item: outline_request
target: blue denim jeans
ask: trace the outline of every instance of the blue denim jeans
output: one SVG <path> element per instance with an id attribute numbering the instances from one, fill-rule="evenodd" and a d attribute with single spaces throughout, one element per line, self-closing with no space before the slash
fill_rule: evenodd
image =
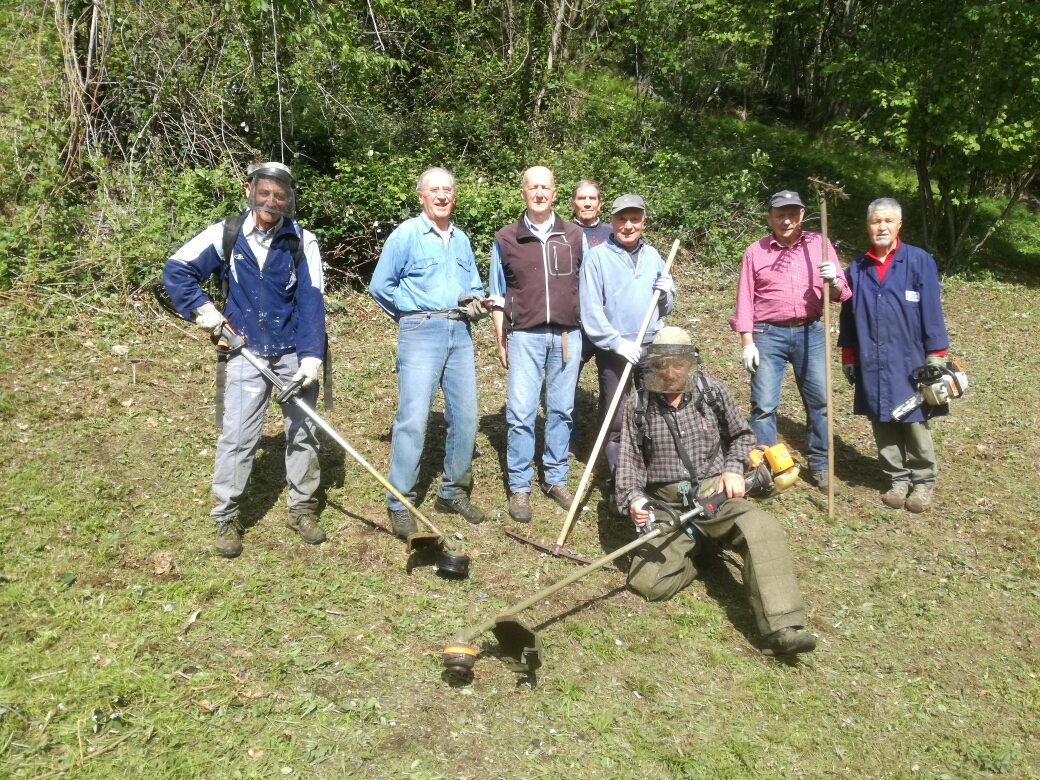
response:
<path id="1" fill-rule="evenodd" d="M 443 389 L 447 435 L 442 477 L 437 494 L 446 499 L 461 497 L 472 484 L 471 462 L 477 427 L 477 398 L 473 347 L 468 322 L 416 315 L 403 317 L 399 320 L 397 366 L 399 404 L 393 427 L 388 480 L 409 502 L 414 502 L 429 413 L 438 387 Z M 403 505 L 387 492 L 387 504 L 392 509 L 402 509 Z"/>
<path id="2" fill-rule="evenodd" d="M 787 363 L 791 363 L 796 383 L 806 410 L 807 420 L 806 426 L 809 464 L 811 471 L 827 470 L 827 428 L 825 362 L 825 336 L 821 322 L 816 320 L 807 324 L 795 327 L 785 327 L 764 323 L 756 323 L 753 328 L 753 340 L 759 351 L 760 365 L 751 380 L 751 413 L 749 422 L 758 444 L 770 446 L 777 442 L 776 413 L 780 398 L 781 383 Z"/>
<path id="3" fill-rule="evenodd" d="M 227 362 L 227 377 L 225 389 L 225 409 L 221 433 L 217 441 L 212 488 L 217 504 L 210 513 L 215 522 L 238 516 L 241 498 L 247 485 L 260 439 L 273 385 L 241 355 L 235 355 Z M 286 439 L 285 466 L 289 509 L 316 511 L 318 507 L 317 493 L 320 486 L 319 445 L 314 424 L 293 402 L 281 405 Z M 289 383 L 298 368 L 297 355 L 293 352 L 278 357 L 260 358 L 283 383 Z M 314 408 L 319 387 L 315 384 L 301 392 L 301 398 Z"/>
<path id="4" fill-rule="evenodd" d="M 535 453 L 535 422 L 544 377 L 546 389 L 544 445 L 542 459 L 542 478 L 547 485 L 566 484 L 568 472 L 568 444 L 573 424 L 572 416 L 582 348 L 580 330 L 576 328 L 567 332 L 567 361 L 563 361 L 562 330 L 554 326 L 543 326 L 529 329 L 513 331 L 507 335 L 508 382 L 506 411 L 507 433 L 507 468 L 510 493 L 529 492 L 534 474 L 532 463 Z"/>

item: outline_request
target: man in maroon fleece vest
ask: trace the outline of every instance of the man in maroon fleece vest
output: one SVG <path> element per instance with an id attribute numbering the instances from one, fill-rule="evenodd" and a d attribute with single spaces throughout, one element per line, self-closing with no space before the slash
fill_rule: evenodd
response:
<path id="1" fill-rule="evenodd" d="M 543 380 L 545 384 L 545 426 L 541 482 L 543 493 L 567 510 L 574 499 L 566 484 L 568 471 L 568 443 L 573 425 L 572 414 L 581 354 L 581 337 L 579 327 L 578 271 L 587 246 L 581 227 L 558 217 L 551 208 L 557 191 L 551 170 L 538 165 L 524 172 L 521 194 L 527 208 L 521 219 L 496 232 L 491 258 L 490 283 L 500 362 L 508 369 L 507 405 L 507 470 L 510 495 L 509 514 L 516 521 L 527 522 L 531 520 L 530 496 L 535 445 L 535 421 Z"/>

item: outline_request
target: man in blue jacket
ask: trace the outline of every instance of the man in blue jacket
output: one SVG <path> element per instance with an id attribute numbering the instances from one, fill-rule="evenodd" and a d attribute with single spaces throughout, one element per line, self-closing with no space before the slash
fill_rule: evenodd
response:
<path id="1" fill-rule="evenodd" d="M 452 173 L 436 166 L 423 172 L 416 185 L 423 213 L 400 224 L 387 239 L 368 288 L 371 296 L 398 325 L 397 369 L 399 404 L 393 427 L 388 481 L 413 504 L 428 418 L 438 386 L 443 390 L 447 435 L 442 477 L 433 508 L 442 513 L 460 514 L 471 524 L 480 524 L 485 514 L 470 502 L 466 492 L 472 487 L 471 461 L 477 429 L 477 401 L 475 367 L 470 324 L 490 314 L 482 303 L 484 289 L 467 235 L 450 221 L 455 199 L 455 182 Z M 387 492 L 388 510 L 395 535 L 404 538 L 417 531 L 416 523 L 404 505 Z"/>
<path id="2" fill-rule="evenodd" d="M 591 249 L 581 269 L 580 304 L 582 324 L 588 337 L 594 343 L 599 381 L 599 420 L 601 426 L 627 363 L 638 363 L 643 352 L 663 326 L 662 318 L 673 310 L 675 289 L 671 276 L 663 274 L 664 262 L 657 250 L 641 241 L 641 235 L 646 225 L 646 209 L 642 196 L 627 194 L 614 200 L 611 209 L 612 236 L 605 242 Z M 622 413 L 627 398 L 627 394 L 616 407 L 605 449 L 612 487 L 620 447 Z M 640 343 L 635 342 L 655 289 L 661 292 L 656 310 Z M 631 376 L 626 386 L 626 393 L 631 389 Z"/>
<path id="3" fill-rule="evenodd" d="M 945 365 L 945 354 L 949 346 L 940 297 L 940 289 L 935 261 L 925 250 L 902 243 L 898 236 L 901 225 L 901 207 L 895 199 L 881 198 L 868 205 L 867 226 L 872 248 L 850 264 L 845 274 L 853 295 L 842 306 L 838 344 L 842 349 L 843 373 L 855 385 L 854 412 L 868 417 L 872 424 L 881 467 L 890 482 L 889 490 L 881 497 L 884 505 L 919 513 L 930 510 L 937 466 L 928 419 L 948 413 L 948 406 L 923 405 L 901 422 L 891 421 L 891 411 L 916 392 L 910 378 L 912 370 L 926 363 Z"/>
<path id="4" fill-rule="evenodd" d="M 326 339 L 322 265 L 316 237 L 293 220 L 295 202 L 293 180 L 288 166 L 272 161 L 250 168 L 245 187 L 248 204 L 229 257 L 224 256 L 224 223 L 215 223 L 183 246 L 164 264 L 164 285 L 178 313 L 212 335 L 218 335 L 225 320 L 283 382 L 302 380 L 304 399 L 312 405 L 316 402 L 318 373 L 323 360 Z M 224 557 L 235 557 L 243 551 L 238 508 L 251 471 L 273 385 L 240 355 L 233 355 L 226 365 L 225 410 L 215 455 L 213 490 L 217 503 L 210 515 L 216 523 L 216 549 Z M 313 423 L 292 403 L 282 405 L 286 436 L 285 462 L 289 512 L 287 524 L 308 544 L 320 544 L 326 538 L 317 518 L 320 477 L 316 432 Z M 223 312 L 219 312 L 200 287 L 201 282 L 216 273 L 227 294 Z"/>

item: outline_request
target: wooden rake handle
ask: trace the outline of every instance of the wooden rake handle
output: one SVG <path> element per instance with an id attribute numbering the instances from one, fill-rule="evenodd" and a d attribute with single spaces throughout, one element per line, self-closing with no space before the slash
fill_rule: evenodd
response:
<path id="1" fill-rule="evenodd" d="M 552 555 L 558 555 L 566 540 L 586 492 L 599 454 L 605 440 L 617 408 L 624 394 L 626 384 L 632 369 L 632 363 L 627 362 L 601 427 L 591 454 L 587 462 L 575 496 L 557 540 L 551 549 Z M 636 339 L 636 344 L 641 344 L 658 305 L 661 291 L 655 290 Z M 677 238 L 673 243 L 669 255 L 662 271 L 662 275 L 669 274 L 680 244 Z"/>

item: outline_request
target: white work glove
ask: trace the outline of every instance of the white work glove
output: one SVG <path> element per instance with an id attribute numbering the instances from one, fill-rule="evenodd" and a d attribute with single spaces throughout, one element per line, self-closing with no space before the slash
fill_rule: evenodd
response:
<path id="1" fill-rule="evenodd" d="M 223 324 L 225 319 L 219 310 L 218 311 L 212 302 L 207 302 L 206 304 L 192 311 L 195 323 L 198 327 L 215 335 L 219 336 Z"/>
<path id="2" fill-rule="evenodd" d="M 652 289 L 660 291 L 663 293 L 670 293 L 673 287 L 673 281 L 670 274 L 662 274 L 657 278 L 653 284 Z"/>
<path id="3" fill-rule="evenodd" d="M 638 363 L 641 357 L 642 351 L 640 345 L 630 340 L 619 338 L 619 342 L 614 351 L 621 356 L 633 364 Z"/>
<path id="4" fill-rule="evenodd" d="M 322 360 L 314 357 L 305 357 L 300 360 L 298 370 L 293 377 L 293 381 L 302 380 L 302 387 L 305 388 L 309 387 L 317 382 L 319 371 L 322 365 Z"/>
<path id="5" fill-rule="evenodd" d="M 823 280 L 830 283 L 836 287 L 840 287 L 841 283 L 837 276 L 837 265 L 831 261 L 827 261 L 820 264 L 818 267 L 820 274 Z"/>
<path id="6" fill-rule="evenodd" d="M 760 358 L 758 348 L 753 342 L 743 347 L 741 360 L 744 368 L 749 374 L 754 374 L 759 366 Z"/>

